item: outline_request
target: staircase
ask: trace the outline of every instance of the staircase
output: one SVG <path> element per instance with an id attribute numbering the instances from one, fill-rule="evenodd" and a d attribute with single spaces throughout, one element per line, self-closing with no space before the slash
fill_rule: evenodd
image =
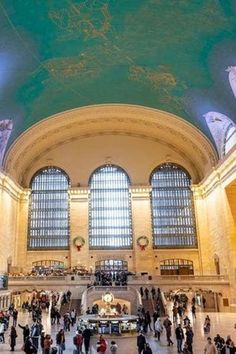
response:
<path id="1" fill-rule="evenodd" d="M 145 311 L 149 311 L 150 315 L 152 316 L 155 310 L 156 306 L 156 300 L 150 299 L 151 298 L 147 299 L 143 298 L 142 301 L 143 306 L 145 310 Z M 159 301 L 160 309 L 161 318 L 162 317 L 166 315 L 164 306 L 161 298 Z"/>
<path id="2" fill-rule="evenodd" d="M 70 312 L 71 301 L 66 303 L 65 302 L 62 306 L 61 304 L 60 311 L 60 315 L 63 317 L 65 313 Z"/>
<path id="3" fill-rule="evenodd" d="M 75 309 L 77 316 L 80 316 L 81 314 L 81 299 L 72 299 L 70 305 L 70 311 L 74 309 Z"/>
<path id="4" fill-rule="evenodd" d="M 152 316 L 154 312 L 154 304 L 152 299 L 142 299 L 142 303 L 145 310 L 145 311 L 149 311 L 150 315 Z"/>

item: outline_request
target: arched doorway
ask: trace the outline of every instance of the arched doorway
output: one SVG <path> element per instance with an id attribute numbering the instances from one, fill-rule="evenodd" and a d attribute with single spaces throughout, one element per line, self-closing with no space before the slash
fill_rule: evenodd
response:
<path id="1" fill-rule="evenodd" d="M 123 285 L 121 286 L 127 285 L 127 280 L 128 262 L 126 261 L 115 259 L 107 259 L 105 260 L 101 260 L 96 262 L 95 265 L 95 269 L 96 281 L 97 285 L 110 286 L 113 284 L 118 286 Z"/>
<path id="2" fill-rule="evenodd" d="M 128 271 L 128 262 L 123 260 L 112 259 L 109 259 L 105 260 L 101 260 L 96 262 L 95 265 L 95 269 L 96 271 L 111 272 L 115 272 Z"/>
<path id="3" fill-rule="evenodd" d="M 194 273 L 193 262 L 189 260 L 183 259 L 167 259 L 160 262 L 160 267 L 161 275 L 193 275 Z"/>
<path id="4" fill-rule="evenodd" d="M 66 267 L 65 266 L 64 262 L 56 260 L 42 260 L 38 261 L 32 262 L 32 271 L 39 274 L 44 274 L 48 272 L 50 272 L 54 270 L 62 270 Z"/>

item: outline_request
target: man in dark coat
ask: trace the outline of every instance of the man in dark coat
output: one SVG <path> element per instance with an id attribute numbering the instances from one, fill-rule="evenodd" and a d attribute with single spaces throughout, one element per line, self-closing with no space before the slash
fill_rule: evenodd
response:
<path id="1" fill-rule="evenodd" d="M 92 335 L 91 330 L 88 328 L 86 326 L 82 334 L 82 335 L 84 339 L 84 341 L 85 353 L 87 354 L 89 353 L 90 343 L 90 338 Z"/>
<path id="2" fill-rule="evenodd" d="M 22 330 L 23 328 L 23 340 L 25 344 L 27 337 L 29 337 L 30 333 L 30 330 L 28 325 L 26 323 L 26 326 L 21 326 L 19 323 L 18 325 Z"/>
<path id="3" fill-rule="evenodd" d="M 141 331 L 137 337 L 137 341 L 138 353 L 141 354 L 143 351 L 146 343 L 146 339 L 142 332 Z"/>
<path id="4" fill-rule="evenodd" d="M 168 344 L 168 346 L 173 345 L 173 341 L 171 339 L 171 329 L 172 323 L 169 319 L 169 316 L 167 316 L 163 323 L 164 328 L 165 326 L 166 332 L 166 336 Z"/>
<path id="5" fill-rule="evenodd" d="M 182 346 L 184 338 L 184 334 L 183 330 L 181 326 L 181 324 L 179 324 L 175 331 L 177 343 L 177 349 L 178 353 L 181 353 L 182 351 Z"/>

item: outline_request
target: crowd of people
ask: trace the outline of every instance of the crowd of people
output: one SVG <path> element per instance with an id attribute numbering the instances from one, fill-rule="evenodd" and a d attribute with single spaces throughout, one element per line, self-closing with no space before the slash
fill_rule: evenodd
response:
<path id="1" fill-rule="evenodd" d="M 93 285 L 96 286 L 112 286 L 113 284 L 117 286 L 123 286 L 127 285 L 128 274 L 130 274 L 126 271 L 107 272 L 103 271 L 96 271 L 94 275 L 95 275 L 95 280 Z"/>
<path id="2" fill-rule="evenodd" d="M 93 274 L 84 267 L 78 267 L 78 266 L 70 268 L 49 267 L 42 266 L 40 267 L 33 267 L 31 271 L 23 273 L 24 272 L 19 272 L 9 273 L 8 275 L 11 277 L 21 277 L 25 276 L 29 277 L 48 276 L 56 276 L 77 275 L 82 275 L 80 276 L 87 275 L 91 275 Z"/>
<path id="3" fill-rule="evenodd" d="M 40 298 L 33 296 L 30 300 L 23 303 L 22 310 L 29 312 L 30 321 L 26 324 L 19 323 L 18 318 L 18 311 L 12 303 L 7 311 L 0 311 L 0 343 L 6 343 L 6 330 L 9 338 L 10 351 L 14 351 L 17 344 L 19 332 L 22 332 L 23 344 L 21 350 L 27 354 L 32 354 L 40 352 L 44 354 L 63 354 L 68 346 L 73 348 L 73 354 L 82 354 L 82 349 L 85 354 L 90 353 L 90 340 L 93 333 L 86 325 L 81 328 L 77 321 L 77 314 L 75 309 L 72 309 L 61 316 L 57 307 L 59 299 L 59 294 L 55 293 L 50 298 L 49 306 L 52 326 L 60 325 L 60 329 L 54 326 L 57 332 L 54 338 L 48 333 L 46 333 L 42 323 L 42 316 L 43 312 L 47 312 L 48 308 L 44 306 L 45 302 Z M 193 344 L 194 334 L 192 324 L 196 319 L 196 307 L 194 297 L 190 303 L 188 298 L 177 295 L 173 298 L 173 306 L 171 316 L 162 317 L 161 300 L 161 292 L 159 288 L 142 288 L 141 286 L 140 291 L 144 306 L 140 306 L 137 312 L 139 333 L 137 337 L 137 352 L 140 354 L 152 354 L 154 349 L 158 350 L 158 347 L 154 348 L 154 344 L 150 347 L 149 338 L 153 335 L 157 342 L 163 342 L 163 336 L 168 347 L 176 346 L 177 353 L 191 354 L 195 353 Z M 202 322 L 204 332 L 206 335 L 206 343 L 204 347 L 204 354 L 231 354 L 236 353 L 236 348 L 234 343 L 229 335 L 226 339 L 218 333 L 213 339 L 210 337 L 211 327 L 211 319 L 207 314 L 203 323 Z M 104 335 L 100 335 L 96 345 L 96 349 L 98 353 L 114 354 L 120 352 L 116 341 L 112 340 L 109 345 Z M 69 290 L 61 296 L 61 304 L 70 303 L 72 293 Z M 145 308 L 146 300 L 150 300 L 155 310 L 152 312 Z M 117 302 L 116 309 L 118 313 L 125 313 L 128 311 Z M 87 313 L 98 313 L 98 308 L 93 307 L 91 311 L 88 308 Z M 65 333 L 72 331 L 75 334 L 69 340 Z M 59 315 L 53 316 L 53 311 Z M 189 312 L 193 315 L 189 317 Z"/>

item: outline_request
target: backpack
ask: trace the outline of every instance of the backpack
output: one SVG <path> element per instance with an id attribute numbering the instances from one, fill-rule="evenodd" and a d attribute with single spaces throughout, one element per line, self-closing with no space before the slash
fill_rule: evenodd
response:
<path id="1" fill-rule="evenodd" d="M 79 347 L 82 343 L 83 341 L 83 339 L 82 335 L 77 335 L 76 338 L 76 343 Z"/>

